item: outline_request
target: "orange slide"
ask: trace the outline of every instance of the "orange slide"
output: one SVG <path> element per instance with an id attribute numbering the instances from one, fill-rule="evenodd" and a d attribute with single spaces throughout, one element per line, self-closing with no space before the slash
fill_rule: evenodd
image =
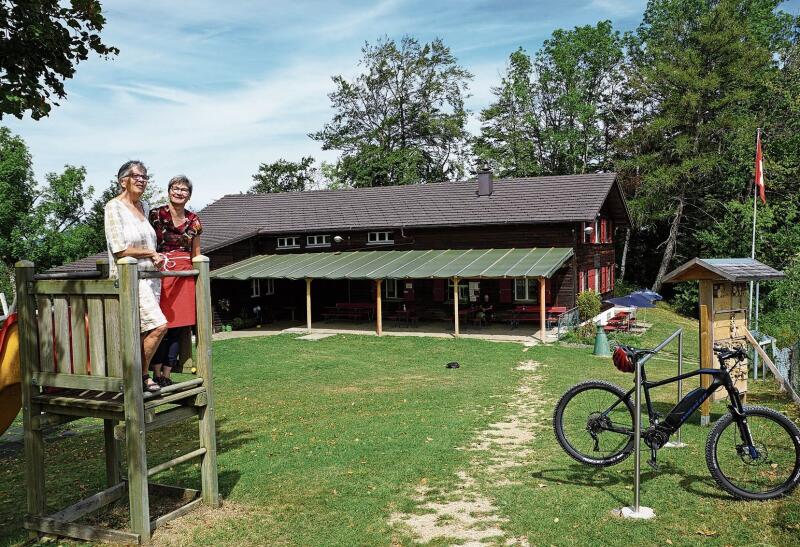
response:
<path id="1" fill-rule="evenodd" d="M 21 407 L 20 367 L 19 352 L 19 341 L 17 319 L 17 313 L 11 313 L 0 328 L 0 436 L 12 424 Z"/>

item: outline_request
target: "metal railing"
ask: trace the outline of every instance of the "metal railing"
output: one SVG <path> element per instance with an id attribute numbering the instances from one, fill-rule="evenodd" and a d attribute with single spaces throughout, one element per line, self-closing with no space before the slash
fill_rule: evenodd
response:
<path id="1" fill-rule="evenodd" d="M 575 307 L 564 312 L 557 317 L 557 338 L 560 339 L 565 334 L 571 330 L 575 329 L 580 324 L 578 308 Z"/>

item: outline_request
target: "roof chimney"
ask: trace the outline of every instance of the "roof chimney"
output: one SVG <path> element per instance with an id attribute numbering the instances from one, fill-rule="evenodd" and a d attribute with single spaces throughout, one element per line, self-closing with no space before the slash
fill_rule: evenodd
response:
<path id="1" fill-rule="evenodd" d="M 490 196 L 493 192 L 493 183 L 492 174 L 487 161 L 484 161 L 477 174 L 478 182 L 478 187 L 477 196 Z"/>

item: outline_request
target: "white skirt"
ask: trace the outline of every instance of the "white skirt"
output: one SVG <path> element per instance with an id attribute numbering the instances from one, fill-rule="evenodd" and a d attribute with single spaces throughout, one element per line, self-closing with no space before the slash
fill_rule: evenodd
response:
<path id="1" fill-rule="evenodd" d="M 167 320 L 160 308 L 161 279 L 139 279 L 139 302 L 140 324 L 140 332 L 144 333 L 162 325 L 167 324 Z"/>

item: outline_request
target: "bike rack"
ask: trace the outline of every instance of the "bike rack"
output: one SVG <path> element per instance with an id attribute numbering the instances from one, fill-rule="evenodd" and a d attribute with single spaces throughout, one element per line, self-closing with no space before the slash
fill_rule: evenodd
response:
<path id="1" fill-rule="evenodd" d="M 678 374 L 682 374 L 683 359 L 682 355 L 683 345 L 683 328 L 677 330 L 654 349 L 652 354 L 646 355 L 636 362 L 635 376 L 634 407 L 635 405 L 634 424 L 634 495 L 633 505 L 614 510 L 615 514 L 624 518 L 643 519 L 650 519 L 656 517 L 652 508 L 640 506 L 640 481 L 641 463 L 640 456 L 641 440 L 640 436 L 641 430 L 641 366 L 676 338 L 678 339 Z M 679 428 L 677 440 L 675 443 L 670 442 L 665 445 L 677 448 L 686 446 L 681 440 Z M 678 402 L 682 397 L 682 380 L 678 380 Z"/>

